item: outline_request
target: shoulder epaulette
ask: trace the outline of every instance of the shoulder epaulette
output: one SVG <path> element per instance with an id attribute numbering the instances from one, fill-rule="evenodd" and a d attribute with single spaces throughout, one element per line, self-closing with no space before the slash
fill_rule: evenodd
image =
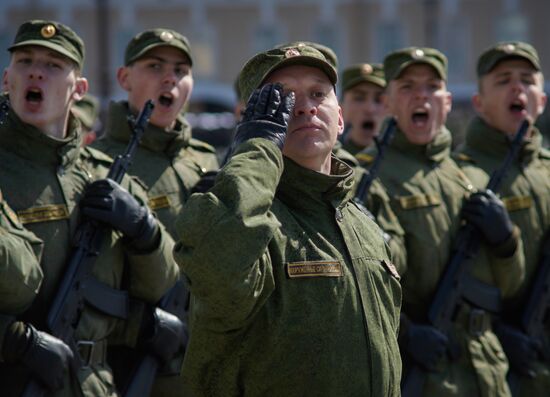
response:
<path id="1" fill-rule="evenodd" d="M 369 164 L 373 162 L 375 158 L 375 156 L 369 153 L 363 152 L 359 152 L 355 156 L 360 163 L 367 163 Z"/>
<path id="2" fill-rule="evenodd" d="M 453 153 L 452 155 L 453 159 L 457 160 L 458 161 L 462 161 L 466 162 L 475 163 L 475 161 L 473 158 L 466 154 L 461 152 L 457 153 Z"/>
<path id="3" fill-rule="evenodd" d="M 189 146 L 194 147 L 192 148 L 200 151 L 212 153 L 216 153 L 215 148 L 211 145 L 203 141 L 193 138 L 192 137 L 189 141 Z"/>
<path id="4" fill-rule="evenodd" d="M 91 159 L 101 162 L 109 164 L 113 163 L 113 159 L 109 156 L 103 152 L 93 148 L 87 146 L 83 148 L 82 152 L 85 157 Z"/>

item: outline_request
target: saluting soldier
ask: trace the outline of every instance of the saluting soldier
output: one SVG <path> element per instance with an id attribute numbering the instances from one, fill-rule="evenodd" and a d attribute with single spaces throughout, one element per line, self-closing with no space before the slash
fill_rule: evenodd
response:
<path id="1" fill-rule="evenodd" d="M 156 355 L 166 362 L 181 346 L 179 337 L 184 329 L 178 319 L 151 306 L 177 281 L 179 271 L 172 257 L 173 240 L 147 208 L 145 194 L 138 184 L 126 176 L 120 184 L 105 178 L 112 163 L 111 158 L 93 149 L 81 147 L 83 137 L 77 119 L 69 112 L 74 101 L 81 99 L 88 89 L 88 83 L 81 73 L 84 62 L 84 43 L 72 29 L 55 21 L 33 20 L 21 24 L 9 50 L 11 54 L 10 62 L 3 75 L 3 83 L 11 104 L 6 122 L 0 126 L 0 182 L 5 198 L 25 226 L 45 243 L 40 263 L 44 277 L 38 294 L 27 310 L 17 316 L 17 327 L 3 343 L 3 361 L 0 365 L 2 395 L 19 396 L 32 374 L 54 396 L 117 396 L 111 371 L 105 359 L 108 338 L 112 337 Z M 80 217 L 88 217 L 105 226 L 106 235 L 92 270 L 92 282 L 85 282 L 88 293 L 82 314 L 76 328 L 76 351 L 69 350 L 66 344 L 47 333 L 46 317 L 68 262 Z M 94 305 L 96 298 L 105 291 L 112 291 L 112 295 L 118 297 L 112 308 Z M 127 288 L 129 296 L 140 300 L 127 302 L 125 294 L 116 294 L 124 277 L 128 277 Z M 68 364 L 77 354 L 83 365 L 79 368 Z M 158 337 L 175 334 L 159 343 Z M 129 311 L 113 309 L 129 307 Z"/>
<path id="2" fill-rule="evenodd" d="M 400 343 L 406 376 L 411 365 L 420 366 L 426 373 L 422 396 L 510 396 L 506 380 L 508 363 L 496 336 L 492 330 L 492 314 L 500 308 L 498 298 L 481 306 L 478 295 L 469 296 L 459 305 L 450 336 L 428 324 L 427 314 L 440 279 L 451 256 L 456 234 L 461 222 L 460 214 L 464 201 L 470 210 L 480 212 L 484 217 L 468 220 L 481 231 L 485 244 L 476 257 L 464 282 L 473 283 L 489 295 L 498 297 L 497 287 L 505 297 L 517 291 L 523 276 L 524 266 L 519 231 L 511 222 L 501 202 L 493 195 L 487 194 L 487 200 L 480 202 L 465 199 L 472 189 L 471 183 L 450 156 L 451 135 L 445 126 L 446 117 L 451 108 L 451 95 L 447 89 L 447 58 L 439 51 L 432 48 L 409 47 L 390 53 L 384 60 L 385 77 L 388 84 L 383 99 L 388 112 L 397 119 L 396 135 L 388 149 L 379 176 L 388 193 L 392 207 L 404 232 L 404 252 L 398 257 L 405 261 L 402 265 L 403 309 L 401 318 Z M 371 159 L 377 150 L 372 147 L 362 159 Z M 465 285 L 465 292 L 475 291 Z"/>
<path id="3" fill-rule="evenodd" d="M 469 124 L 464 145 L 455 157 L 476 188 L 486 185 L 491 174 L 505 158 L 512 138 L 525 118 L 533 124 L 543 111 L 547 100 L 539 57 L 535 48 L 525 42 L 501 42 L 485 50 L 477 60 L 478 91 L 472 98 L 477 115 Z M 550 152 L 542 147 L 542 134 L 531 124 L 519 154 L 503 183 L 500 194 L 513 222 L 521 229 L 525 259 L 525 279 L 521 286 L 519 293 L 505 300 L 502 320 L 496 329 L 513 370 L 520 375 L 521 381 L 518 390 L 512 390 L 515 396 L 545 396 L 550 388 L 550 364 L 542 358 L 539 345 L 542 341 L 533 341 L 520 330 L 520 319 L 526 308 L 526 300 L 535 277 L 544 241 L 550 227 Z"/>
<path id="4" fill-rule="evenodd" d="M 372 144 L 376 136 L 380 133 L 380 129 L 385 116 L 385 109 L 382 103 L 382 97 L 386 84 L 384 76 L 383 66 L 379 64 L 362 63 L 347 67 L 342 73 L 341 91 L 342 99 L 341 105 L 346 126 L 346 131 L 343 137 L 343 148 L 354 155 Z"/>
<path id="5" fill-rule="evenodd" d="M 183 369 L 184 377 L 196 395 L 250 396 L 331 395 L 399 396 L 400 366 L 396 335 L 399 318 L 400 288 L 379 228 L 352 202 L 353 172 L 348 165 L 331 155 L 332 148 L 343 129 L 343 121 L 335 92 L 337 72 L 323 54 L 309 45 L 273 48 L 252 57 L 241 70 L 239 83 L 244 96 L 249 98 L 242 122 L 237 126 L 232 156 L 220 173 L 209 192 L 191 196 L 176 222 L 180 239 L 174 254 L 189 282 L 193 300 L 190 340 Z"/>

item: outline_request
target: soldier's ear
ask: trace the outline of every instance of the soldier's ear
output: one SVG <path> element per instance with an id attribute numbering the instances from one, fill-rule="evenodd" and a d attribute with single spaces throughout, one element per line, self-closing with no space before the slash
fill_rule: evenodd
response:
<path id="1" fill-rule="evenodd" d="M 341 106 L 338 106 L 338 110 L 339 114 L 338 119 L 338 135 L 340 135 L 343 133 L 344 129 L 344 125 L 343 112 Z"/>
<path id="2" fill-rule="evenodd" d="M 126 91 L 130 91 L 130 83 L 128 78 L 129 72 L 129 68 L 125 66 L 121 67 L 117 70 L 117 79 L 121 88 L 122 88 Z"/>
<path id="3" fill-rule="evenodd" d="M 481 96 L 479 92 L 476 92 L 473 96 L 472 98 L 472 102 L 474 110 L 477 112 L 475 113 L 481 114 L 483 109 L 483 104 Z"/>
<path id="4" fill-rule="evenodd" d="M 73 98 L 76 102 L 77 101 L 83 98 L 86 93 L 88 92 L 89 86 L 87 79 L 83 77 L 78 77 L 76 80 L 75 86 L 75 90 L 73 94 Z"/>

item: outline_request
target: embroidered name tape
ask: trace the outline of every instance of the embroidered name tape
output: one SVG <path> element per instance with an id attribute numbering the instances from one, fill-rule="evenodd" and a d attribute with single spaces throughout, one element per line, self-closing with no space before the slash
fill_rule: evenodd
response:
<path id="1" fill-rule="evenodd" d="M 287 274 L 289 278 L 321 277 L 342 277 L 342 264 L 338 261 L 306 261 L 304 262 L 293 262 L 287 264 Z"/>

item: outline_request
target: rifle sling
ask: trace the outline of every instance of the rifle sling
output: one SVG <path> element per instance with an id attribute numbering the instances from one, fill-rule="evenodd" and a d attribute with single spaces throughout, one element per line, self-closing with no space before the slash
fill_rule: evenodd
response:
<path id="1" fill-rule="evenodd" d="M 502 308 L 501 298 L 499 289 L 474 278 L 467 274 L 464 277 L 463 297 L 466 301 L 475 306 L 491 313 L 499 313 Z"/>
<path id="2" fill-rule="evenodd" d="M 122 319 L 126 319 L 128 317 L 129 305 L 129 299 L 127 291 L 118 290 L 111 287 L 104 283 L 99 281 L 95 277 L 91 276 L 85 280 L 83 287 L 83 293 L 85 301 L 93 307 L 102 312 L 108 315 Z"/>

